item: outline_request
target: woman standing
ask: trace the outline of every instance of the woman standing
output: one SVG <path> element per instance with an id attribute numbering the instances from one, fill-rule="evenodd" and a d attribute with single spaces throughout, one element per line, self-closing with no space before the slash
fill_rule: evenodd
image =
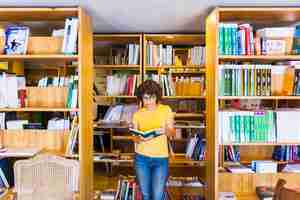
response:
<path id="1" fill-rule="evenodd" d="M 173 126 L 173 114 L 169 106 L 161 104 L 160 102 L 162 95 L 162 90 L 159 84 L 151 80 L 147 80 L 138 87 L 137 92 L 137 97 L 142 106 L 133 116 L 133 128 L 137 129 L 141 131 L 145 131 L 153 129 L 157 129 L 162 135 L 148 140 L 146 140 L 141 137 L 133 137 L 135 144 L 135 169 L 137 178 L 143 198 L 143 200 L 162 200 L 166 183 L 168 176 L 168 170 L 169 166 L 168 159 L 169 155 L 168 150 L 168 138 L 175 136 L 175 130 Z"/>

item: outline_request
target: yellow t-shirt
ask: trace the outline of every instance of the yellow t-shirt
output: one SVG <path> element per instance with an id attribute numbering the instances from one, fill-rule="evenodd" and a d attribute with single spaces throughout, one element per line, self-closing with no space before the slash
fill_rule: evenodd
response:
<path id="1" fill-rule="evenodd" d="M 139 109 L 133 116 L 133 122 L 138 125 L 138 129 L 142 131 L 147 131 L 152 129 L 156 129 L 160 128 L 166 124 L 167 120 L 173 117 L 173 114 L 170 107 L 166 105 L 158 104 L 157 109 L 153 111 L 149 111 L 144 108 Z M 151 157 L 168 157 L 168 147 L 167 136 L 165 135 L 161 135 L 148 141 L 142 142 L 138 144 L 136 144 L 136 148 L 135 151 L 136 153 Z"/>

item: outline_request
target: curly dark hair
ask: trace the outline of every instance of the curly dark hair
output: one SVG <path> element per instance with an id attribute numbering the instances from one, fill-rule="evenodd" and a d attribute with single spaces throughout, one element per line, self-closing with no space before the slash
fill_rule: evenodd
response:
<path id="1" fill-rule="evenodd" d="M 143 96 L 146 94 L 151 95 L 155 95 L 156 97 L 156 103 L 157 103 L 161 100 L 162 96 L 162 89 L 160 85 L 156 82 L 152 80 L 146 80 L 137 88 L 136 93 L 136 94 L 138 101 L 142 103 L 143 106 Z"/>

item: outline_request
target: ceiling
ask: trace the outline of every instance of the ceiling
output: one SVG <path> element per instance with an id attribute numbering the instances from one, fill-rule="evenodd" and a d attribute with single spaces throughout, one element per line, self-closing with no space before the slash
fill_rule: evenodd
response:
<path id="1" fill-rule="evenodd" d="M 15 6 L 19 7 L 28 6 L 32 7 L 43 6 L 51 7 L 60 6 L 75 6 L 79 5 L 85 8 L 92 17 L 94 26 L 94 32 L 99 33 L 133 33 L 137 32 L 158 33 L 181 33 L 204 32 L 205 17 L 215 6 L 300 6 L 300 0 L 287 0 L 283 1 L 277 0 L 207 0 L 206 1 L 200 0 L 0 0 L 0 6 Z"/>

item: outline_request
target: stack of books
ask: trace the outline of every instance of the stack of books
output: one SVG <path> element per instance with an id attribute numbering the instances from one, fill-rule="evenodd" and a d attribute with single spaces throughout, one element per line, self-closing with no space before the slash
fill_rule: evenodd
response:
<path id="1" fill-rule="evenodd" d="M 218 28 L 219 38 L 219 54 L 222 55 L 280 55 L 289 54 L 291 51 L 292 44 L 295 31 L 295 27 L 271 27 L 259 29 L 255 31 L 253 30 L 253 26 L 247 23 L 243 24 L 231 23 L 220 23 Z"/>
<path id="2" fill-rule="evenodd" d="M 116 96 L 121 95 L 134 96 L 137 88 L 139 85 L 141 81 L 141 79 L 140 75 L 138 75 L 134 74 L 134 75 L 129 74 L 125 74 L 117 73 L 119 74 L 109 75 L 106 78 L 106 94 L 109 96 Z"/>
<path id="3" fill-rule="evenodd" d="M 193 160 L 205 160 L 206 156 L 206 141 L 202 134 L 196 134 L 194 137 L 189 140 L 186 150 L 186 157 Z"/>
<path id="4" fill-rule="evenodd" d="M 293 161 L 300 160 L 300 147 L 295 145 L 281 145 L 283 146 L 278 146 L 274 147 L 273 153 L 272 156 L 273 159 L 279 161 Z"/>
<path id="5" fill-rule="evenodd" d="M 299 95 L 299 83 L 298 79 L 300 70 L 299 66 L 283 65 L 274 65 L 252 64 L 245 64 L 241 65 L 233 64 L 226 64 L 222 65 L 219 65 L 219 84 L 220 86 L 219 91 L 219 95 L 224 96 L 280 96 L 295 95 Z"/>

